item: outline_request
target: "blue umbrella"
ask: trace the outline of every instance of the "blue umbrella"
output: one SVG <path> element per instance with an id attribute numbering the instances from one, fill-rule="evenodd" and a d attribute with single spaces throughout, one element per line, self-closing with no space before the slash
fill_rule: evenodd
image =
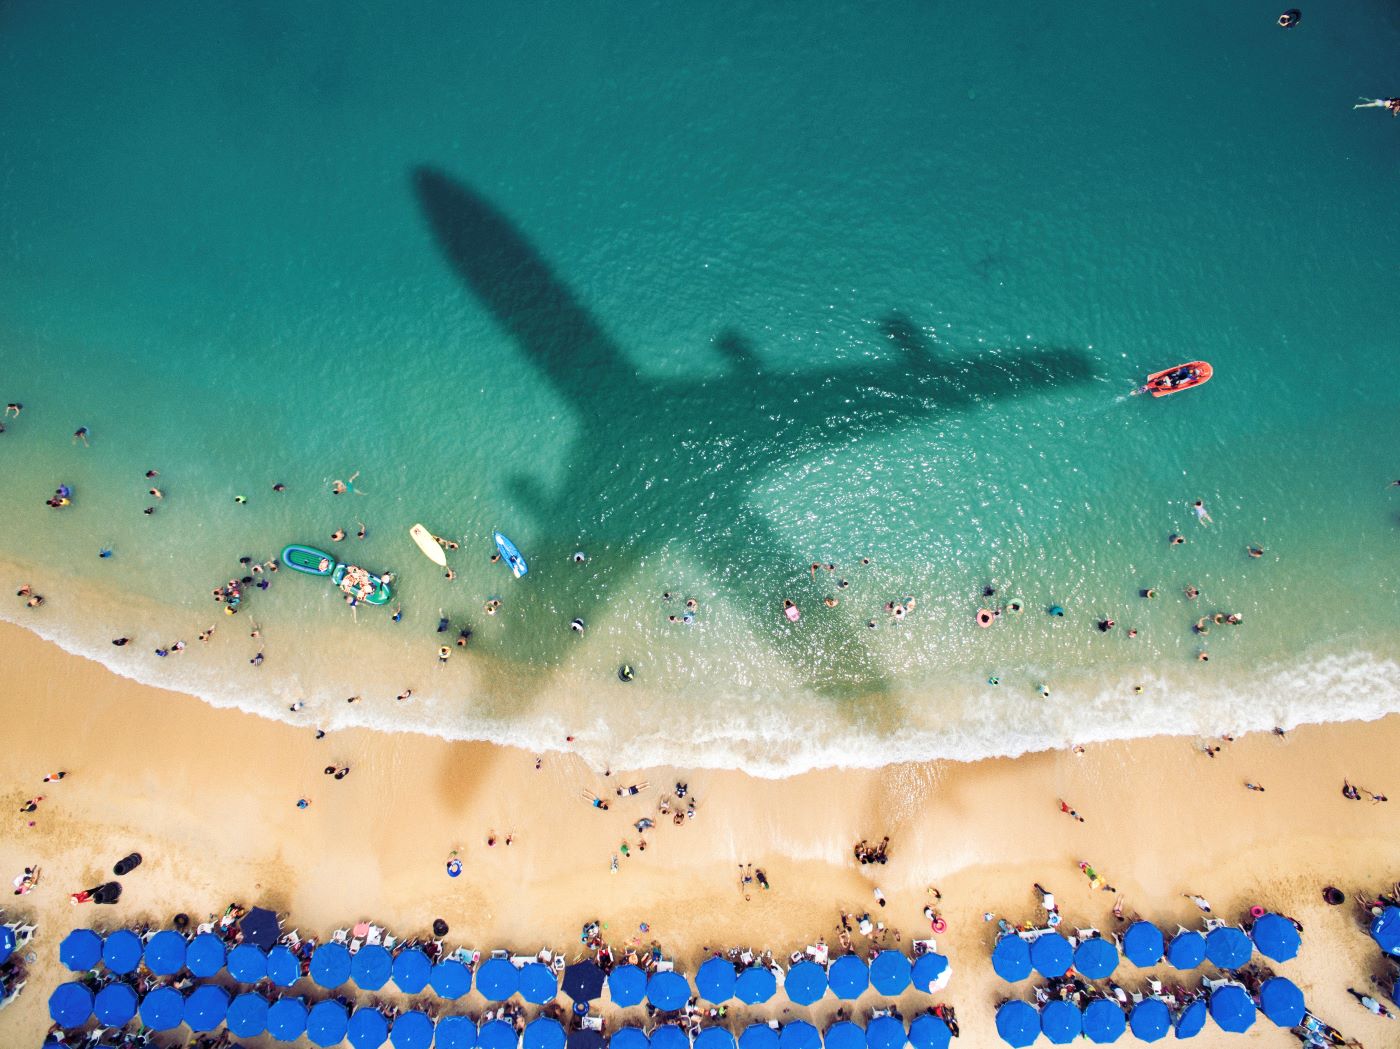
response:
<path id="1" fill-rule="evenodd" d="M 61 963 L 73 971 L 86 971 L 96 967 L 102 957 L 102 939 L 95 931 L 88 929 L 75 929 L 68 934 L 60 944 L 59 955 Z"/>
<path id="2" fill-rule="evenodd" d="M 654 1029 L 651 1035 L 651 1049 L 689 1049 L 690 1039 L 684 1030 L 674 1024 L 665 1024 Z"/>
<path id="3" fill-rule="evenodd" d="M 478 1033 L 477 1042 L 479 1049 L 516 1049 L 519 1042 L 519 1037 L 511 1024 L 502 1020 L 493 1020 L 481 1026 Z"/>
<path id="4" fill-rule="evenodd" d="M 283 998 L 269 1005 L 267 1020 L 267 1031 L 277 1041 L 294 1041 L 305 1031 L 307 1019 L 307 1010 L 301 998 Z"/>
<path id="5" fill-rule="evenodd" d="M 519 990 L 519 978 L 517 970 L 508 960 L 501 958 L 492 958 L 482 964 L 476 975 L 476 986 L 479 993 L 489 1002 L 505 1001 Z"/>
<path id="6" fill-rule="evenodd" d="M 178 974 L 185 966 L 187 943 L 181 934 L 173 930 L 164 930 L 154 934 L 146 943 L 144 955 L 145 964 L 150 972 L 157 975 L 168 976 Z"/>
<path id="7" fill-rule="evenodd" d="M 49 996 L 49 1013 L 53 1022 L 64 1028 L 76 1028 L 86 1023 L 93 1011 L 93 995 L 87 987 L 75 982 L 67 982 L 59 985 Z"/>
<path id="8" fill-rule="evenodd" d="M 695 977 L 695 984 L 699 997 L 715 1004 L 721 1004 L 734 997 L 736 978 L 735 966 L 728 959 L 721 957 L 711 957 L 700 966 Z"/>
<path id="9" fill-rule="evenodd" d="M 1023 938 L 1013 934 L 1005 934 L 998 940 L 992 953 L 992 963 L 994 971 L 1006 982 L 1017 982 L 1026 978 L 1031 974 L 1030 947 Z"/>
<path id="10" fill-rule="evenodd" d="M 1132 923 L 1125 932 L 1122 939 L 1123 954 L 1133 964 L 1141 968 L 1151 967 L 1159 962 L 1163 955 L 1164 943 L 1161 931 L 1150 922 L 1140 920 Z"/>
<path id="11" fill-rule="evenodd" d="M 1297 929 L 1289 919 L 1276 913 L 1268 913 L 1259 918 L 1254 924 L 1251 931 L 1253 941 L 1258 950 L 1267 957 L 1277 961 L 1287 961 L 1297 956 L 1301 945 L 1301 938 Z"/>
<path id="12" fill-rule="evenodd" d="M 0 929 L 0 964 L 2 964 L 12 956 L 16 947 L 16 938 L 13 930 L 8 925 L 2 925 Z"/>
<path id="13" fill-rule="evenodd" d="M 609 1043 L 609 1049 L 650 1049 L 650 1043 L 645 1033 L 640 1029 L 633 1027 L 622 1027 L 613 1034 Z"/>
<path id="14" fill-rule="evenodd" d="M 288 947 L 280 945 L 271 949 L 267 955 L 268 976 L 273 984 L 280 987 L 289 987 L 301 978 L 301 962 Z"/>
<path id="15" fill-rule="evenodd" d="M 1393 956 L 1400 956 L 1400 908 L 1388 906 L 1371 923 L 1370 934 L 1382 951 Z"/>
<path id="16" fill-rule="evenodd" d="M 1179 933 L 1171 941 L 1166 950 L 1166 960 L 1176 969 L 1185 971 L 1196 968 L 1206 959 L 1206 939 L 1200 932 L 1188 930 Z"/>
<path id="17" fill-rule="evenodd" d="M 460 961 L 453 959 L 447 959 L 436 964 L 431 971 L 430 986 L 439 997 L 454 1000 L 459 998 L 470 992 L 472 980 L 471 971 Z"/>
<path id="18" fill-rule="evenodd" d="M 1072 1043 L 1082 1033 L 1082 1014 L 1079 1008 L 1071 1002 L 1063 1000 L 1051 1000 L 1043 1005 L 1040 1010 L 1040 1028 L 1052 1044 L 1065 1045 Z"/>
<path id="19" fill-rule="evenodd" d="M 244 943 L 236 946 L 228 952 L 226 963 L 229 974 L 235 980 L 242 983 L 255 983 L 268 975 L 268 959 L 263 950 L 251 944 Z"/>
<path id="20" fill-rule="evenodd" d="M 1088 1003 L 1083 1012 L 1083 1029 L 1086 1036 L 1093 1042 L 1100 1044 L 1113 1043 L 1126 1031 L 1126 1019 L 1122 1009 L 1117 1002 L 1106 999 L 1097 999 Z"/>
<path id="21" fill-rule="evenodd" d="M 746 1004 L 761 1004 L 771 999 L 777 993 L 777 981 L 771 970 L 758 966 L 754 966 L 741 972 L 736 981 L 736 997 Z"/>
<path id="22" fill-rule="evenodd" d="M 379 990 L 387 983 L 392 973 L 394 959 L 387 949 L 380 945 L 366 945 L 353 955 L 351 965 L 351 979 L 359 989 L 367 991 Z"/>
<path id="23" fill-rule="evenodd" d="M 405 949 L 393 958 L 392 979 L 398 989 L 407 994 L 418 994 L 425 988 L 430 980 L 432 964 L 425 953 L 417 949 Z M 506 961 L 506 967 L 513 969 Z M 480 988 L 480 977 L 477 984 Z M 485 965 L 490 966 L 489 960 Z"/>
<path id="24" fill-rule="evenodd" d="M 1252 943 L 1241 929 L 1233 927 L 1219 927 L 1206 934 L 1206 957 L 1217 967 L 1228 970 L 1238 968 L 1248 963 L 1252 954 Z"/>
<path id="25" fill-rule="evenodd" d="M 1095 937 L 1084 941 L 1074 950 L 1073 967 L 1086 979 L 1094 980 L 1106 978 L 1112 974 L 1118 964 L 1118 952 L 1110 941 L 1101 937 Z"/>
<path id="26" fill-rule="evenodd" d="M 1208 1013 L 1207 1003 L 1203 1000 L 1196 1000 L 1179 1013 L 1175 1021 L 1175 1035 L 1178 1040 L 1194 1037 L 1204 1029 Z"/>
<path id="27" fill-rule="evenodd" d="M 1033 1044 L 1040 1033 L 1039 1017 L 1035 1009 L 1025 1002 L 1017 1000 L 1005 1002 L 998 1010 L 996 1016 L 996 1030 L 1003 1041 L 1017 1049 L 1023 1049 Z"/>
<path id="28" fill-rule="evenodd" d="M 636 965 L 623 965 L 613 970 L 608 976 L 607 983 L 610 999 L 616 1007 L 628 1007 L 640 1004 L 645 997 L 646 987 L 646 974 Z"/>
<path id="29" fill-rule="evenodd" d="M 568 1033 L 567 1049 L 605 1049 L 605 1044 L 601 1033 L 593 1030 L 577 1029 Z"/>
<path id="30" fill-rule="evenodd" d="M 354 1049 L 377 1049 L 388 1039 L 388 1024 L 383 1014 L 376 1009 L 362 1007 L 356 1009 L 351 1015 L 347 1024 L 347 1037 Z M 471 1029 L 472 1037 L 467 1049 L 475 1044 L 475 1028 L 466 1017 L 456 1017 L 452 1019 L 464 1020 Z"/>
<path id="31" fill-rule="evenodd" d="M 649 978 L 647 986 L 647 997 L 656 1008 L 665 1011 L 677 1010 L 684 1006 L 690 997 L 690 987 L 684 977 L 673 971 L 655 973 Z"/>
<path id="32" fill-rule="evenodd" d="M 882 950 L 870 964 L 870 981 L 879 995 L 894 996 L 903 992 L 909 985 L 911 978 L 911 965 L 907 957 L 898 951 Z"/>
<path id="33" fill-rule="evenodd" d="M 779 1049 L 779 1035 L 776 1030 L 763 1023 L 752 1023 L 747 1026 L 738 1039 L 739 1049 Z"/>
<path id="34" fill-rule="evenodd" d="M 1129 1024 L 1135 1038 L 1145 1042 L 1153 1042 L 1165 1037 L 1172 1026 L 1170 1012 L 1166 1004 L 1158 998 L 1146 998 L 1134 1006 L 1129 1018 Z"/>
<path id="35" fill-rule="evenodd" d="M 143 949 L 141 938 L 130 930 L 122 929 L 108 935 L 103 943 L 102 956 L 103 963 L 110 972 L 121 975 L 133 972 L 140 963 Z"/>
<path id="36" fill-rule="evenodd" d="M 422 1011 L 409 1011 L 401 1014 L 395 1019 L 390 1032 L 390 1041 L 395 1049 L 428 1049 L 433 1039 L 434 1027 L 433 1021 Z"/>
<path id="37" fill-rule="evenodd" d="M 1041 934 L 1031 945 L 1030 951 L 1031 962 L 1036 971 L 1046 977 L 1053 978 L 1065 975 L 1073 961 L 1073 949 L 1066 938 L 1057 933 L 1050 932 Z"/>
<path id="38" fill-rule="evenodd" d="M 280 924 L 274 911 L 255 906 L 239 921 L 239 928 L 242 934 L 242 943 L 248 943 L 269 951 L 277 943 L 280 933 Z"/>
<path id="39" fill-rule="evenodd" d="M 315 983 L 327 989 L 334 989 L 349 981 L 351 968 L 351 956 L 345 944 L 331 942 L 323 944 L 316 948 L 311 959 L 309 974 Z"/>
<path id="40" fill-rule="evenodd" d="M 1256 1013 L 1255 1006 L 1245 990 L 1240 986 L 1231 984 L 1220 987 L 1211 993 L 1209 1001 L 1210 1015 L 1223 1030 L 1234 1033 L 1244 1033 L 1254 1024 Z"/>
<path id="41" fill-rule="evenodd" d="M 539 962 L 529 962 L 518 971 L 519 983 L 519 992 L 525 1001 L 532 1004 L 545 1004 L 553 1000 L 558 992 L 558 980 L 553 970 L 548 966 Z"/>
<path id="42" fill-rule="evenodd" d="M 228 1030 L 238 1038 L 250 1038 L 260 1035 L 266 1030 L 268 1003 L 261 995 L 253 992 L 244 992 L 233 999 L 229 1004 L 225 1020 Z"/>
<path id="43" fill-rule="evenodd" d="M 204 984 L 194 988 L 184 1002 L 183 1021 L 195 1032 L 212 1030 L 224 1022 L 229 1004 L 229 999 L 226 991 L 216 985 Z"/>
<path id="44" fill-rule="evenodd" d="M 564 971 L 562 981 L 562 989 L 565 994 L 576 1002 L 593 1000 L 601 996 L 605 978 L 603 971 L 596 963 L 590 960 L 569 965 Z"/>
<path id="45" fill-rule="evenodd" d="M 946 957 L 930 950 L 916 958 L 912 967 L 911 981 L 915 989 L 928 993 L 933 993 L 933 985 L 948 971 L 949 963 Z"/>
<path id="46" fill-rule="evenodd" d="M 821 1041 L 819 1033 L 813 1025 L 804 1021 L 797 1020 L 789 1022 L 782 1027 L 779 1036 L 779 1049 L 820 1049 Z"/>
<path id="47" fill-rule="evenodd" d="M 907 1043 L 907 1035 L 902 1022 L 890 1016 L 872 1018 L 868 1023 L 865 1031 L 867 1049 L 900 1049 Z"/>
<path id="48" fill-rule="evenodd" d="M 695 1049 L 736 1049 L 735 1039 L 729 1031 L 720 1027 L 712 1027 L 701 1030 L 695 1037 L 693 1043 Z"/>
<path id="49" fill-rule="evenodd" d="M 860 1027 L 848 1021 L 841 1021 L 831 1026 L 826 1032 L 824 1040 L 825 1049 L 865 1049 L 865 1033 Z"/>
<path id="50" fill-rule="evenodd" d="M 337 1045 L 344 1041 L 348 1027 L 348 1017 L 345 1007 L 339 1002 L 333 999 L 327 999 L 313 1005 L 308 1014 L 306 1029 L 307 1038 L 315 1045 L 326 1047 Z"/>
<path id="51" fill-rule="evenodd" d="M 93 1000 L 93 1011 L 98 1021 L 104 1025 L 122 1027 L 137 1014 L 138 1000 L 136 993 L 130 986 L 120 983 L 111 983 L 99 990 Z"/>
<path id="52" fill-rule="evenodd" d="M 212 933 L 203 933 L 196 936 L 189 944 L 186 951 L 186 965 L 193 976 L 200 978 L 214 977 L 224 966 L 226 956 L 224 942 Z"/>
<path id="53" fill-rule="evenodd" d="M 142 1000 L 140 1007 L 141 1024 L 155 1031 L 163 1031 L 175 1028 L 182 1022 L 184 1005 L 183 995 L 172 986 L 156 987 L 147 993 Z"/>
<path id="54" fill-rule="evenodd" d="M 812 1005 L 823 997 L 828 988 L 825 971 L 813 961 L 804 960 L 791 967 L 785 977 L 784 988 L 787 997 L 797 1005 Z"/>
<path id="55" fill-rule="evenodd" d="M 558 1021 L 545 1017 L 539 1017 L 526 1025 L 523 1035 L 522 1049 L 564 1049 L 567 1041 L 565 1031 Z"/>
<path id="56" fill-rule="evenodd" d="M 451 1015 L 438 1019 L 434 1041 L 435 1049 L 475 1049 L 477 1042 L 477 1030 L 469 1017 L 462 1015 Z M 355 1049 L 371 1049 L 373 1048 L 356 1046 Z"/>
<path id="57" fill-rule="evenodd" d="M 951 1039 L 951 1032 L 944 1019 L 924 1013 L 911 1022 L 909 1028 L 909 1040 L 914 1049 L 948 1049 Z"/>
<path id="58" fill-rule="evenodd" d="M 1275 977 L 1265 981 L 1260 988 L 1259 995 L 1261 1009 L 1265 1016 L 1279 1027 L 1293 1028 L 1302 1022 L 1306 1009 L 1303 993 L 1292 981 L 1282 977 Z"/>
<path id="59" fill-rule="evenodd" d="M 845 1000 L 855 1000 L 870 986 L 869 967 L 863 959 L 853 953 L 837 958 L 828 969 L 828 980 L 830 988 L 837 998 Z"/>
<path id="60" fill-rule="evenodd" d="M 564 970 L 563 988 L 565 993 L 575 1001 L 592 1001 L 603 994 L 603 972 L 596 962 L 575 962 Z"/>

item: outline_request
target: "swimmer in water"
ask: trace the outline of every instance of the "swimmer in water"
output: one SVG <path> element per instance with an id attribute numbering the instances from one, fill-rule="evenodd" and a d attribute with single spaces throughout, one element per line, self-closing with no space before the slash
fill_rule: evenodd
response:
<path id="1" fill-rule="evenodd" d="M 459 647 L 466 647 L 469 639 L 471 635 L 469 630 L 465 628 L 460 630 L 455 643 Z"/>
<path id="2" fill-rule="evenodd" d="M 1255 545 L 1251 545 L 1247 547 L 1247 552 L 1249 557 L 1255 559 L 1260 558 L 1264 555 L 1264 551 L 1262 547 Z"/>
<path id="3" fill-rule="evenodd" d="M 366 535 L 366 527 L 363 522 L 356 522 L 359 526 L 357 534 L 357 538 L 361 540 L 365 539 Z"/>
<path id="4" fill-rule="evenodd" d="M 151 469 L 145 472 L 145 477 L 148 479 L 152 479 L 160 475 L 158 470 Z"/>
<path id="5" fill-rule="evenodd" d="M 396 623 L 401 621 L 403 615 L 401 606 L 396 606 L 390 620 Z"/>
<path id="6" fill-rule="evenodd" d="M 73 443 L 77 443 L 80 439 L 85 447 L 89 447 L 87 437 L 89 429 L 85 426 L 80 426 L 73 434 Z"/>
<path id="7" fill-rule="evenodd" d="M 272 485 L 272 490 L 276 493 L 280 493 L 284 492 L 286 488 L 285 484 L 279 482 Z"/>
<path id="8" fill-rule="evenodd" d="M 346 533 L 342 528 L 338 528 L 330 537 L 333 542 L 338 542 L 344 540 Z"/>
<path id="9" fill-rule="evenodd" d="M 1278 16 L 1277 23 L 1281 28 L 1292 28 L 1298 25 L 1301 20 L 1301 11 L 1297 9 L 1291 9 Z"/>
<path id="10" fill-rule="evenodd" d="M 337 479 L 332 483 L 331 490 L 333 495 L 345 494 L 347 492 L 354 494 L 364 494 L 354 489 L 354 483 L 360 474 L 358 470 L 350 476 L 348 482 Z"/>
<path id="11" fill-rule="evenodd" d="M 823 600 L 826 607 L 833 608 L 838 606 L 839 600 L 835 597 L 828 597 Z"/>
<path id="12" fill-rule="evenodd" d="M 698 601 L 693 598 L 687 598 L 685 602 L 685 607 L 689 610 L 694 611 L 698 609 Z"/>
<path id="13" fill-rule="evenodd" d="M 586 556 L 584 552 L 580 550 L 575 552 L 572 556 L 572 559 L 575 564 L 580 564 L 586 562 Z"/>
<path id="14" fill-rule="evenodd" d="M 18 418 L 22 409 L 22 404 L 13 402 L 6 405 L 5 416 L 8 417 L 12 416 Z"/>
<path id="15" fill-rule="evenodd" d="M 1352 109 L 1371 108 L 1384 108 L 1394 116 L 1400 116 L 1400 98 L 1376 99 L 1369 99 L 1362 97 Z"/>
<path id="16" fill-rule="evenodd" d="M 570 626 L 571 630 L 580 634 L 584 633 L 585 629 L 584 621 L 580 618 L 576 618 L 571 621 Z"/>
<path id="17" fill-rule="evenodd" d="M 1198 588 L 1193 585 L 1187 585 L 1184 589 L 1185 596 L 1191 600 L 1198 598 L 1200 592 Z"/>
<path id="18" fill-rule="evenodd" d="M 158 500 L 163 499 L 163 492 L 157 488 L 153 487 L 148 490 L 150 495 Z"/>
<path id="19" fill-rule="evenodd" d="M 1185 541 L 1183 537 L 1177 534 L 1172 534 L 1169 538 L 1169 544 L 1173 546 L 1182 545 Z"/>
<path id="20" fill-rule="evenodd" d="M 1204 526 L 1214 522 L 1207 511 L 1202 500 L 1196 500 L 1193 504 L 1192 510 L 1199 522 Z"/>

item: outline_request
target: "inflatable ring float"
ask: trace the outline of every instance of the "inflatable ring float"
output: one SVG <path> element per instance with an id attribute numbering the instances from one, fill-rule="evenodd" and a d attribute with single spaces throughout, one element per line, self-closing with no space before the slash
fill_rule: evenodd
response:
<path id="1" fill-rule="evenodd" d="M 976 623 L 981 628 L 986 628 L 990 626 L 994 620 L 994 614 L 989 610 L 984 608 L 979 610 L 976 615 Z"/>
<path id="2" fill-rule="evenodd" d="M 931 922 L 931 928 L 933 932 L 940 934 L 946 931 L 947 927 L 946 921 L 940 916 L 935 916 Z"/>

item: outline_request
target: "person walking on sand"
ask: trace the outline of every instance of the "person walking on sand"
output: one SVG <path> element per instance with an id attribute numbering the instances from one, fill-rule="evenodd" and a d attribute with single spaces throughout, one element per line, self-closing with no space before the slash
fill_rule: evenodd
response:
<path id="1" fill-rule="evenodd" d="M 1214 522 L 1206 509 L 1202 500 L 1196 500 L 1193 504 L 1192 510 L 1200 524 L 1207 525 Z"/>
<path id="2" fill-rule="evenodd" d="M 1212 913 L 1212 908 L 1208 901 L 1202 896 L 1193 894 L 1181 894 L 1186 898 L 1190 900 L 1204 913 L 1208 914 Z"/>
<path id="3" fill-rule="evenodd" d="M 1341 792 L 1344 798 L 1351 800 L 1360 800 L 1360 791 L 1348 781 L 1344 780 L 1344 785 Z"/>

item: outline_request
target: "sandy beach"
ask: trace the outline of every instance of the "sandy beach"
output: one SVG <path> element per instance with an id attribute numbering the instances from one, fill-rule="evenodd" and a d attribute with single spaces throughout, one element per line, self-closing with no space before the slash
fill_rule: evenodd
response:
<path id="1" fill-rule="evenodd" d="M 39 922 L 29 988 L 0 1018 L 0 1040 L 18 1046 L 43 1031 L 47 993 L 62 978 L 56 943 L 75 925 L 164 924 L 179 910 L 201 918 L 235 900 L 288 912 L 290 925 L 316 937 L 368 917 L 403 935 L 425 933 L 435 917 L 450 923 L 449 944 L 534 952 L 543 945 L 575 953 L 581 923 L 598 918 L 612 944 L 657 940 L 679 966 L 694 967 L 709 949 L 739 944 L 783 954 L 823 939 L 835 946 L 839 911 L 870 911 L 907 941 L 928 934 L 922 911 L 936 885 L 949 929 L 937 942 L 953 963 L 953 981 L 938 999 L 956 1005 L 966 1045 L 993 1045 L 992 1013 L 999 998 L 1018 989 L 998 981 L 987 961 L 994 930 L 984 911 L 1018 922 L 1037 918 L 1036 881 L 1056 892 L 1066 925 L 1112 929 L 1114 894 L 1092 891 L 1075 865 L 1088 859 L 1126 899 L 1125 908 L 1168 928 L 1200 917 L 1182 893 L 1200 893 L 1232 921 L 1256 904 L 1292 914 L 1306 926 L 1302 955 L 1276 969 L 1299 983 L 1313 1011 L 1369 1046 L 1387 1045 L 1387 1023 L 1363 1012 L 1345 993 L 1379 970 L 1379 954 L 1357 925 L 1355 906 L 1326 907 L 1319 890 L 1331 883 L 1351 892 L 1390 885 L 1400 867 L 1394 808 L 1341 798 L 1343 777 L 1380 792 L 1388 789 L 1400 719 L 1300 728 L 1283 739 L 1265 733 L 1236 740 L 1211 760 L 1192 739 L 1165 738 L 969 764 L 898 765 L 874 772 L 823 771 L 781 781 L 672 769 L 615 769 L 603 776 L 569 755 L 537 756 L 485 744 L 452 744 L 416 735 L 353 731 L 316 734 L 130 682 L 7 624 L 0 631 L 7 670 L 0 694 L 6 737 L 5 787 L 11 827 L 0 847 L 7 873 L 39 863 L 40 887 L 7 910 Z M 116 907 L 74 909 L 67 895 L 107 879 L 112 863 L 132 850 L 144 856 Z M 659 795 L 678 780 L 688 782 L 697 815 L 681 827 L 660 819 L 641 853 L 633 821 L 655 815 Z M 891 836 L 889 864 L 858 866 L 850 853 L 855 841 Z M 741 894 L 738 864 L 762 866 L 773 888 Z M 1260 1018 L 1249 1044 L 1297 1044 Z M 465 861 L 461 878 L 447 879 L 443 863 L 455 848 Z M 596 811 L 580 795 L 586 789 L 611 800 L 609 812 Z M 1243 1044 L 1209 1029 L 1198 1045 Z M 650 784 L 636 797 L 618 799 L 618 785 Z M 1118 981 L 1135 990 L 1139 972 L 1124 964 Z M 1062 797 L 1086 818 L 1081 824 L 1058 811 Z M 610 874 L 610 862 L 625 840 L 632 853 Z M 45 798 L 32 816 L 16 810 L 39 793 Z M 829 997 L 813 1011 L 828 1020 L 838 1004 Z M 327 765 L 351 768 L 342 781 L 323 774 Z M 928 1003 L 909 993 L 906 1016 Z M 40 781 L 58 769 L 70 774 L 58 784 Z M 889 900 L 882 911 L 872 895 L 877 885 Z"/>

